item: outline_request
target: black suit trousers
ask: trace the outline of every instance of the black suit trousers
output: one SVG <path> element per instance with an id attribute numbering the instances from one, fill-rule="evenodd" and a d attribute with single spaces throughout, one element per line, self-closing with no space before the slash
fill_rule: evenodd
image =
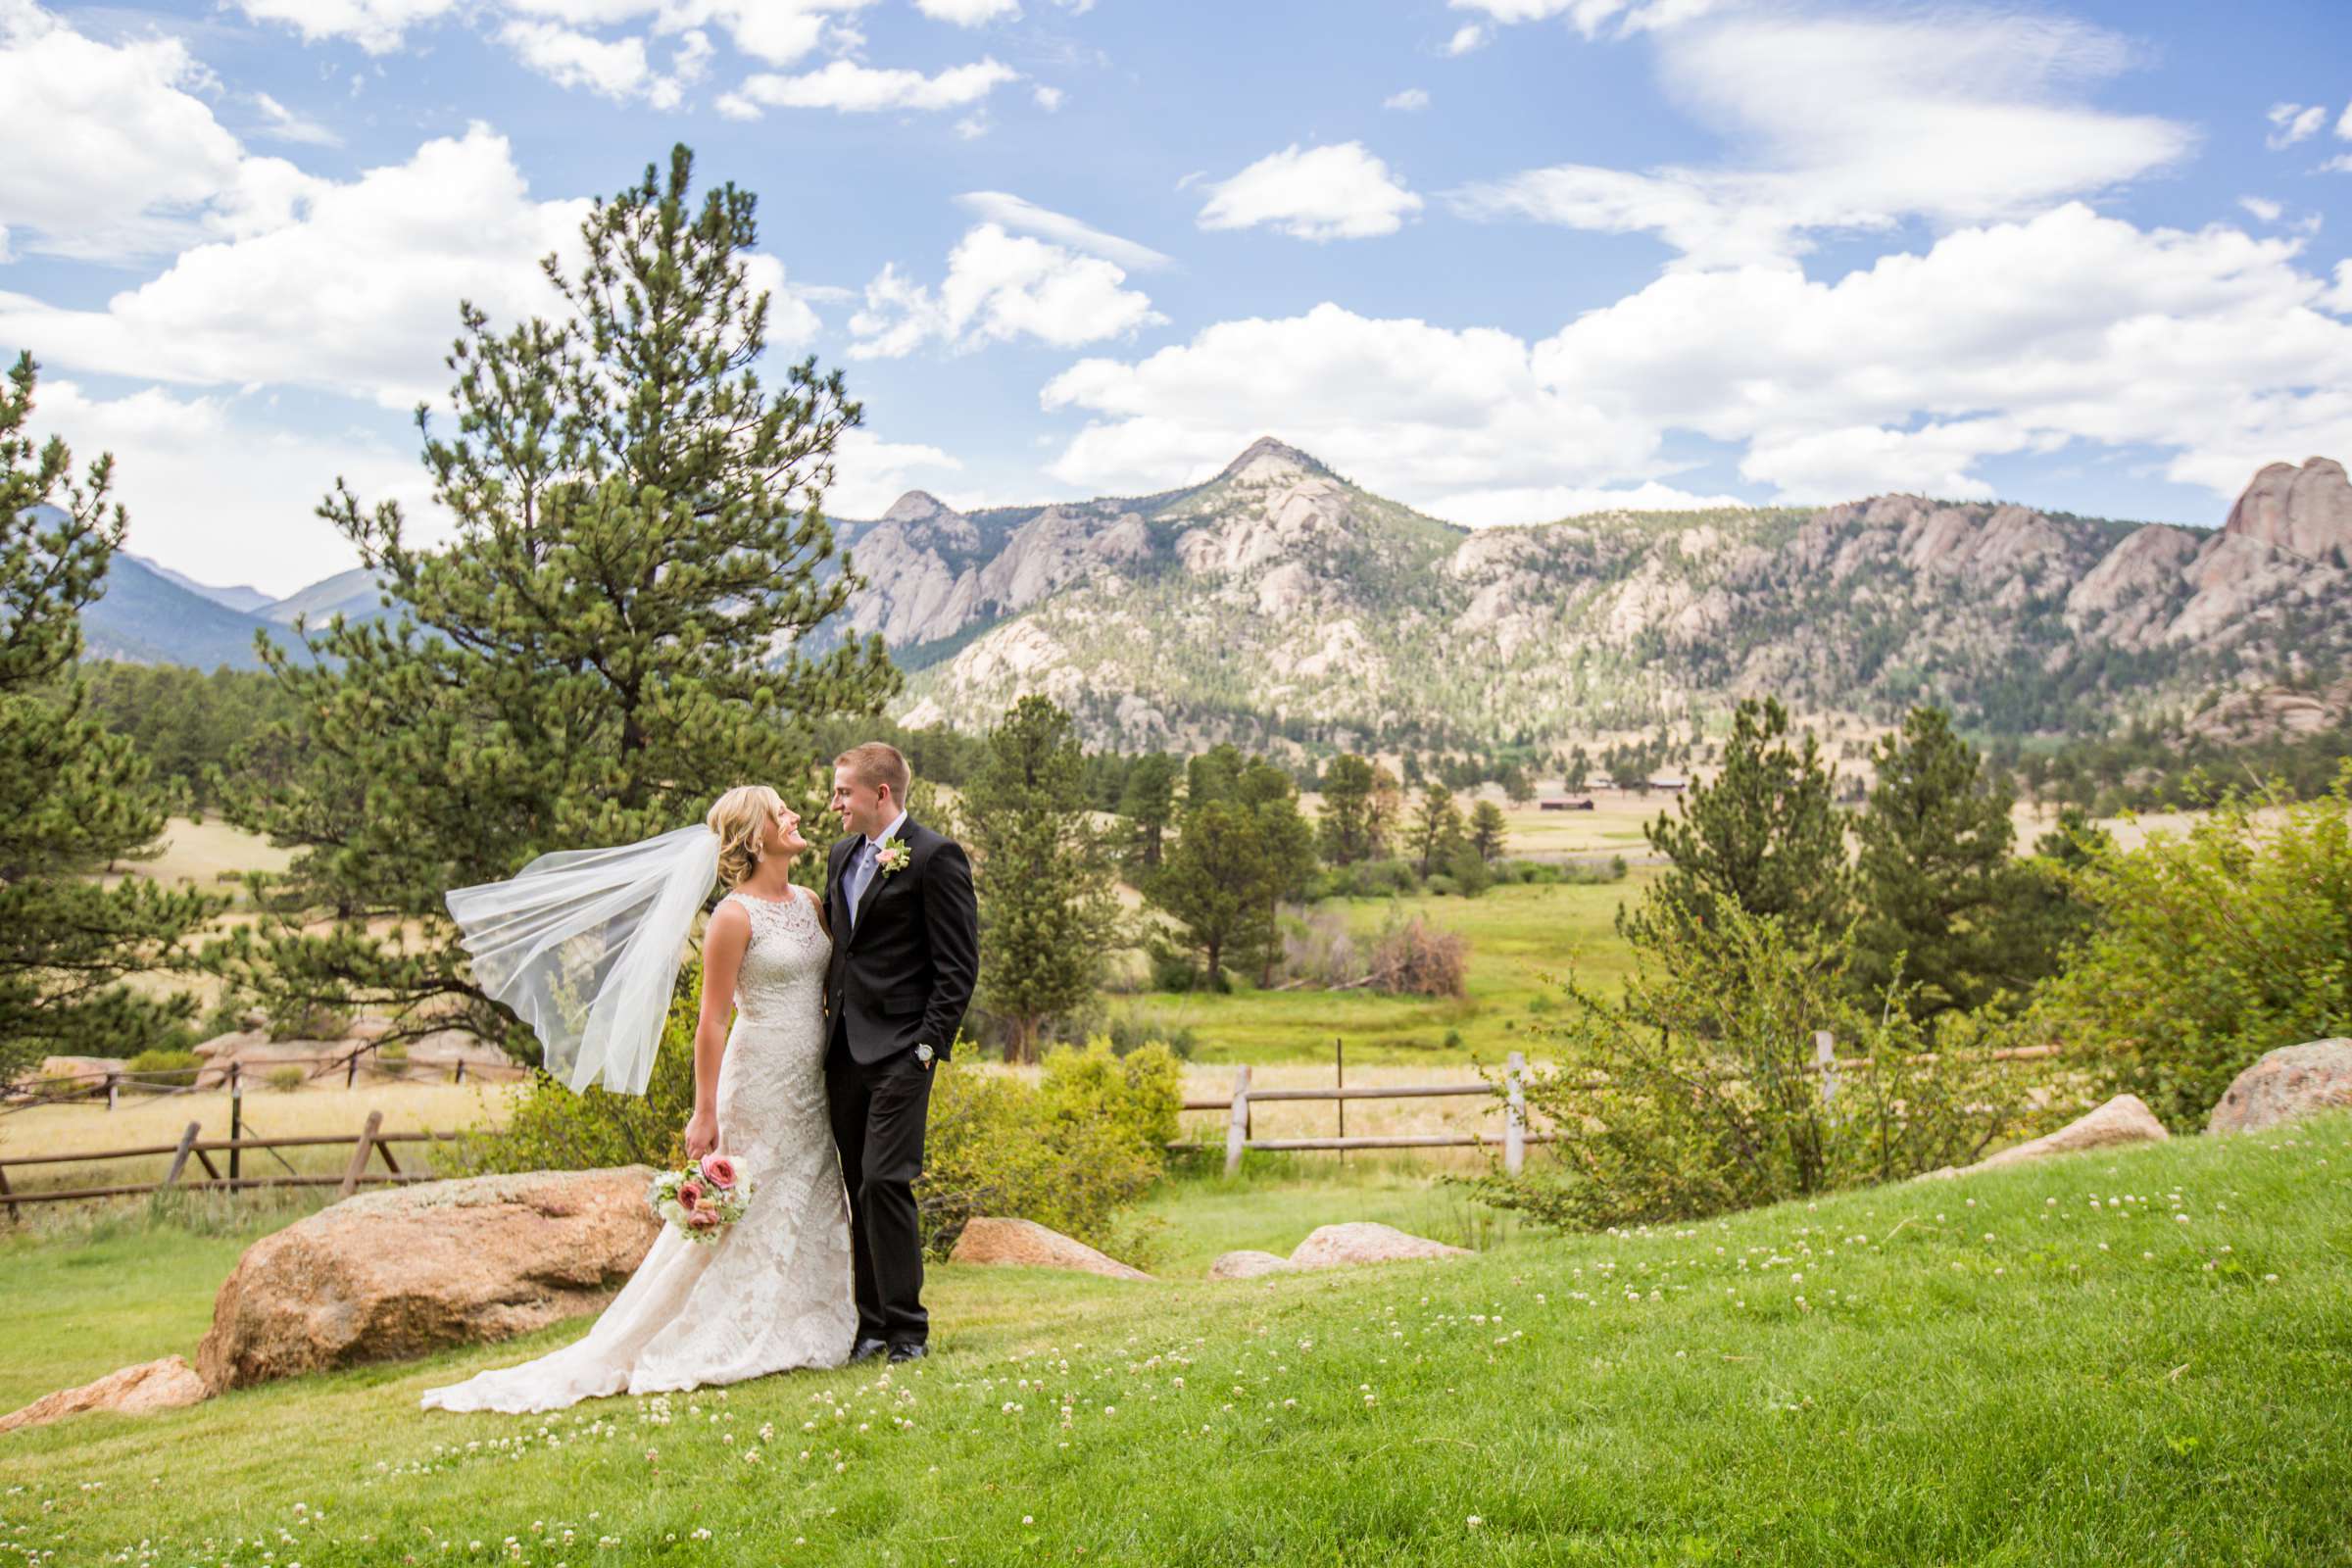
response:
<path id="1" fill-rule="evenodd" d="M 839 1020 L 831 1028 L 825 1066 L 831 1119 L 850 1201 L 858 1338 L 917 1345 L 927 1342 L 927 1315 L 920 1300 L 923 1272 L 917 1206 L 910 1188 L 921 1172 L 931 1074 L 908 1048 L 873 1063 L 858 1061 L 851 1052 Z"/>

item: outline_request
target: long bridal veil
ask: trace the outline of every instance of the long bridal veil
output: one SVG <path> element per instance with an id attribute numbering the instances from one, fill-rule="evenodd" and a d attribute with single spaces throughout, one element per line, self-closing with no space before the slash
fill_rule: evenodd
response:
<path id="1" fill-rule="evenodd" d="M 511 880 L 453 890 L 445 898 L 483 991 L 523 1017 L 543 1044 L 545 1068 L 577 1092 L 601 1078 L 610 1091 L 644 1094 L 692 921 L 715 880 L 721 840 L 708 827 L 697 824 L 628 846 L 542 855 Z"/>

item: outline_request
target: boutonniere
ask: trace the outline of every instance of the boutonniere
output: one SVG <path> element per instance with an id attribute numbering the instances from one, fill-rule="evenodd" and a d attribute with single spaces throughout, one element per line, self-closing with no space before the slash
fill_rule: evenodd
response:
<path id="1" fill-rule="evenodd" d="M 893 840 L 882 847 L 876 854 L 877 874 L 884 877 L 906 866 L 909 858 L 909 851 L 904 842 Z"/>

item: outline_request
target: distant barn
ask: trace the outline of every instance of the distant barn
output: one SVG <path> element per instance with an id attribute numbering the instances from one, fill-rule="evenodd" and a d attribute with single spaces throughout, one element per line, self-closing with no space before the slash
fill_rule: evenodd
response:
<path id="1" fill-rule="evenodd" d="M 1539 804 L 1542 810 L 1591 810 L 1595 809 L 1594 802 L 1589 797 L 1575 800 L 1559 799 L 1545 799 Z"/>

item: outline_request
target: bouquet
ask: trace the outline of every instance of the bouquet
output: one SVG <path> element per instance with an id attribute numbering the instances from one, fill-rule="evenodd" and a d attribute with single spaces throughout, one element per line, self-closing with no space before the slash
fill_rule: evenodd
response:
<path id="1" fill-rule="evenodd" d="M 652 1183 L 648 1200 L 657 1216 L 677 1227 L 691 1242 L 714 1243 L 745 1211 L 751 1192 L 730 1157 L 713 1152 L 678 1170 L 660 1173 Z"/>

